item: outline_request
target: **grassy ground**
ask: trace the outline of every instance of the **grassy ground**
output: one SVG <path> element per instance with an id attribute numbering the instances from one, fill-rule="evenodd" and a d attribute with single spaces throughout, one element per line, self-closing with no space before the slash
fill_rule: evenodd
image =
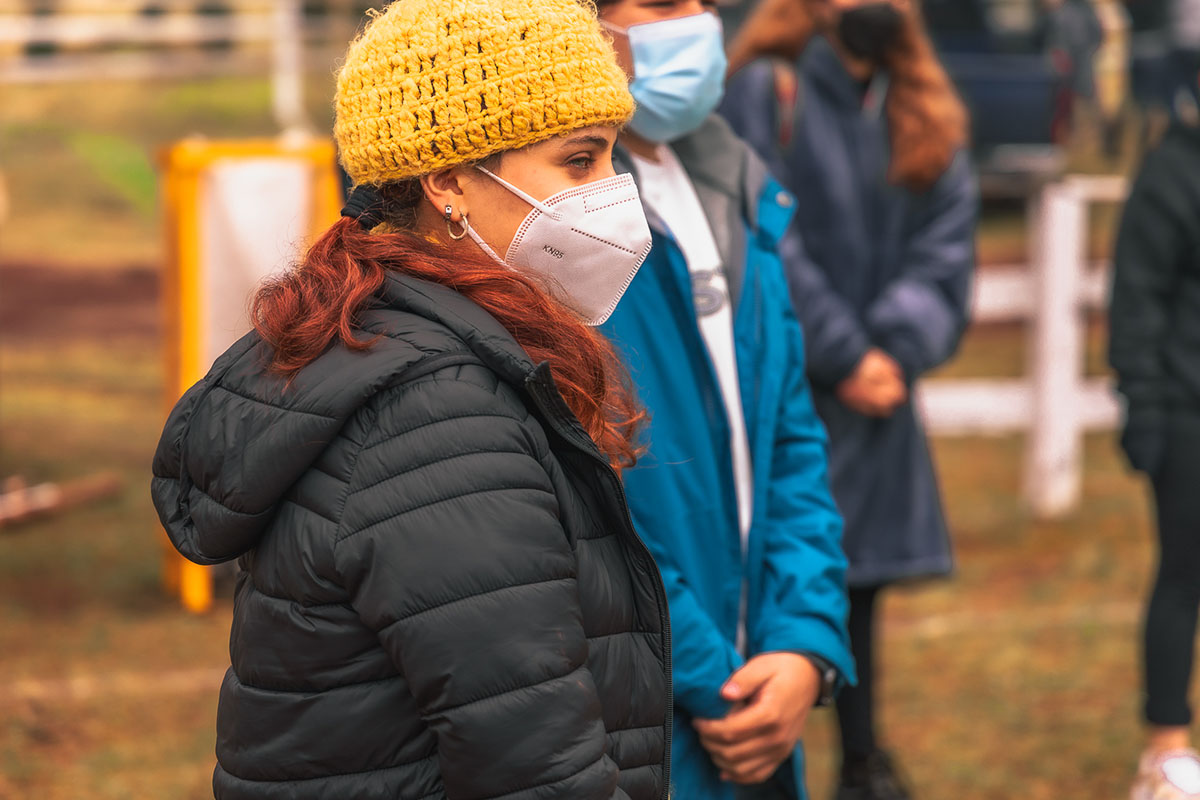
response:
<path id="1" fill-rule="evenodd" d="M 163 675 L 200 666 L 219 667 L 226 661 L 227 608 L 207 617 L 188 617 L 166 601 L 159 587 L 159 541 L 148 499 L 148 457 L 157 435 L 161 391 L 154 343 L 110 340 L 74 343 L 57 349 L 6 342 L 0 352 L 0 380 L 6 388 L 0 398 L 0 474 L 20 473 L 36 480 L 70 479 L 98 470 L 117 470 L 127 486 L 118 499 L 3 533 L 0 544 L 0 698 L 0 797 L 77 798 L 180 798 L 205 796 L 211 759 L 217 674 L 205 685 L 160 694 L 151 683 Z M 133 678 L 123 690 L 113 687 L 126 674 Z"/>
<path id="2" fill-rule="evenodd" d="M 229 608 L 202 618 L 184 615 L 165 598 L 159 584 L 160 538 L 148 499 L 148 460 L 161 425 L 162 386 L 153 297 L 122 283 L 119 293 L 94 290 L 84 297 L 65 281 L 52 326 L 26 318 L 16 304 L 53 308 L 45 296 L 29 295 L 21 275 L 3 270 L 3 320 L 0 371 L 0 475 L 23 474 L 30 482 L 72 479 L 98 471 L 114 471 L 124 482 L 124 491 L 115 499 L 0 533 L 0 723 L 0 798 L 186 798 L 207 796 L 215 717 L 214 688 L 225 663 Z M 19 332 L 10 324 L 24 320 Z"/>
<path id="3" fill-rule="evenodd" d="M 177 800 L 210 796 L 216 689 L 227 657 L 228 601 L 203 618 L 185 615 L 159 589 L 161 544 L 148 499 L 149 461 L 163 415 L 154 269 L 160 264 L 153 157 L 160 146 L 184 135 L 241 136 L 271 133 L 267 85 L 260 80 L 6 89 L 0 129 L 0 165 L 13 198 L 0 235 L 0 476 L 18 473 L 31 480 L 61 480 L 112 469 L 126 481 L 121 497 L 0 533 L 0 798 Z M 1022 448 L 1020 437 L 935 441 L 960 567 L 954 580 L 893 591 L 886 600 L 883 643 L 882 712 L 885 732 L 927 800 L 1027 800 L 1122 796 L 1137 749 L 1136 621 L 1152 558 L 1143 489 L 1119 463 L 1108 436 L 1088 440 L 1084 504 L 1076 515 L 1060 523 L 1034 523 L 1017 500 Z M 1018 375 L 1025 366 L 1020 327 L 975 329 L 947 376 Z M 833 763 L 830 715 L 818 713 L 810 731 L 813 796 L 826 800 Z M 1018 216 L 991 219 L 981 249 L 989 260 L 1015 260 L 1024 246 Z M 309 92 L 315 120 L 327 120 L 328 79 L 318 79 Z M 1103 329 L 1097 324 L 1089 338 L 1091 371 L 1100 372 Z M 1112 235 L 1103 222 L 1093 234 L 1099 247 Z"/>

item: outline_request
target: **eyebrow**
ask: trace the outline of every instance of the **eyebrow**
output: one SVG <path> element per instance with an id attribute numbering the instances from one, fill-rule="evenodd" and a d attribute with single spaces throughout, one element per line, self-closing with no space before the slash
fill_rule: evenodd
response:
<path id="1" fill-rule="evenodd" d="M 597 135 L 582 135 L 567 139 L 561 143 L 563 147 L 586 145 L 602 148 L 609 146 L 609 140 L 604 137 Z"/>

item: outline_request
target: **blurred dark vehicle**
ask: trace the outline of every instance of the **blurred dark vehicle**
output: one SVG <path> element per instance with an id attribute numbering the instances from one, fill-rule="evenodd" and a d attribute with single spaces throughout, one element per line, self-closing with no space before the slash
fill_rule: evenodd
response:
<path id="1" fill-rule="evenodd" d="M 946 67 L 972 113 L 972 132 L 974 153 L 983 171 L 1012 172 L 1050 172 L 1061 159 L 1058 144 L 1066 122 L 1062 117 L 1069 105 L 1062 101 L 1067 81 L 1045 52 L 1044 18 L 1040 0 L 924 0 L 923 6 L 928 28 Z"/>
<path id="2" fill-rule="evenodd" d="M 1045 0 L 921 0 L 927 26 L 946 67 L 972 113 L 972 150 L 988 195 L 1024 196 L 1031 182 L 1056 174 L 1062 163 L 1061 140 L 1068 120 L 1071 77 L 1048 55 Z M 717 0 L 728 42 L 746 18 L 757 0 Z"/>

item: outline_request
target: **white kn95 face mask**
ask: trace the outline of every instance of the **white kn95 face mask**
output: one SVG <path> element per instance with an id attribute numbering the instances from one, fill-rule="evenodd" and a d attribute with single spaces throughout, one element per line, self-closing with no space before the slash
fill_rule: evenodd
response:
<path id="1" fill-rule="evenodd" d="M 479 247 L 497 262 L 514 270 L 532 272 L 547 278 L 551 290 L 559 300 L 579 313 L 588 325 L 596 326 L 606 322 L 651 250 L 651 235 L 632 175 L 622 174 L 568 189 L 540 201 L 483 167 L 476 168 L 531 205 L 532 209 L 520 225 L 503 259 L 469 226 L 467 232 Z"/>

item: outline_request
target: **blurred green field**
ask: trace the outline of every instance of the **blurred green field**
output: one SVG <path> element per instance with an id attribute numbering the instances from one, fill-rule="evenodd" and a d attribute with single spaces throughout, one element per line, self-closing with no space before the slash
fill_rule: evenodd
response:
<path id="1" fill-rule="evenodd" d="M 165 143 L 186 135 L 245 136 L 271 133 L 268 88 L 262 80 L 224 80 L 184 83 L 6 88 L 0 131 L 0 167 L 12 198 L 9 218 L 0 223 L 0 477 L 19 473 L 30 481 L 61 480 L 112 469 L 126 482 L 121 497 L 0 533 L 0 798 L 185 800 L 210 796 L 216 691 L 224 667 L 231 607 L 226 598 L 206 617 L 184 615 L 159 587 L 161 543 L 148 497 L 149 461 L 164 415 L 156 290 L 160 260 L 154 155 Z M 1136 639 L 1139 609 L 1152 564 L 1144 487 L 1125 472 L 1107 435 L 1088 439 L 1084 505 L 1072 519 L 1055 524 L 1030 521 L 1017 502 L 1022 446 L 1021 437 L 939 440 L 934 443 L 960 563 L 953 580 L 895 590 L 885 601 L 883 727 L 925 800 L 1063 800 L 1123 797 L 1139 745 Z M 1018 375 L 1025 365 L 1022 329 L 1008 326 L 972 330 L 960 358 L 943 373 L 960 376 Z M 811 728 L 811 784 L 816 800 L 827 800 L 833 763 L 830 714 L 818 712 Z M 990 219 L 980 246 L 988 261 L 1018 258 L 1025 234 L 1012 215 Z M 327 125 L 329 78 L 320 78 L 308 92 L 314 120 Z M 1089 371 L 1102 371 L 1103 326 L 1095 324 L 1089 336 Z M 1098 248 L 1112 233 L 1102 226 L 1094 232 Z"/>
<path id="2" fill-rule="evenodd" d="M 249 77 L 187 81 L 92 83 L 30 86 L 6 85 L 0 124 L 0 172 L 10 196 L 8 220 L 0 220 L 0 262 L 43 263 L 94 268 L 155 267 L 163 258 L 157 206 L 157 157 L 163 146 L 187 137 L 234 138 L 269 136 L 277 132 L 270 111 L 270 86 L 266 79 Z M 305 90 L 308 108 L 315 130 L 329 130 L 332 123 L 332 65 L 329 73 L 311 78 Z"/>
<path id="3" fill-rule="evenodd" d="M 164 146 L 187 137 L 230 138 L 269 136 L 277 132 L 270 111 L 270 86 L 265 79 L 251 77 L 186 81 L 79 83 L 44 86 L 6 85 L 0 127 L 0 188 L 6 187 L 9 198 L 7 220 L 0 216 L 0 263 L 30 263 L 97 268 L 156 267 L 164 256 L 158 222 L 157 157 Z M 980 256 L 983 263 L 1019 263 L 1026 257 L 1025 218 L 1019 207 L 994 207 L 984 220 L 985 236 L 980 239 Z M 333 64 L 327 72 L 316 70 L 306 85 L 305 100 L 315 132 L 332 130 Z M 1104 253 L 1110 241 L 1115 209 L 1099 206 L 1093 216 L 1089 248 L 1094 254 Z M 1111 165 L 1091 156 L 1087 143 L 1071 161 L 1072 169 L 1090 172 L 1110 170 Z"/>

